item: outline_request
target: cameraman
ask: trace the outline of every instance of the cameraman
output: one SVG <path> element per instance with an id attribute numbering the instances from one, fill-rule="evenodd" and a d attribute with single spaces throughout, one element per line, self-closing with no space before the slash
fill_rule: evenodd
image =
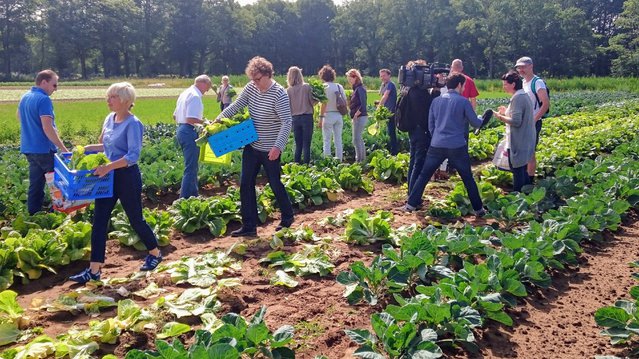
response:
<path id="1" fill-rule="evenodd" d="M 406 87 L 402 87 L 402 94 L 405 98 L 405 102 L 403 108 L 397 110 L 402 111 L 401 118 L 401 130 L 408 132 L 410 147 L 410 157 L 408 175 L 408 194 L 410 194 L 412 187 L 422 170 L 428 149 L 430 145 L 431 138 L 428 126 L 428 115 L 431 103 L 434 97 L 439 95 L 438 91 L 429 92 L 429 89 L 419 86 Z M 427 66 L 426 60 L 418 59 L 420 60 L 410 61 L 405 65 L 408 70 L 413 70 L 415 66 Z"/>
<path id="2" fill-rule="evenodd" d="M 477 217 L 485 216 L 485 211 L 479 193 L 477 185 L 472 175 L 470 159 L 468 152 L 468 143 L 466 137 L 469 131 L 468 125 L 478 128 L 482 125 L 482 119 L 478 118 L 469 100 L 461 96 L 466 78 L 460 73 L 449 76 L 447 83 L 448 92 L 434 99 L 430 108 L 428 123 L 432 138 L 422 170 L 417 179 L 413 184 L 407 202 L 403 209 L 408 212 L 414 211 L 421 206 L 423 193 L 428 181 L 443 161 L 448 158 L 450 164 L 457 170 L 466 188 L 473 208 Z"/>

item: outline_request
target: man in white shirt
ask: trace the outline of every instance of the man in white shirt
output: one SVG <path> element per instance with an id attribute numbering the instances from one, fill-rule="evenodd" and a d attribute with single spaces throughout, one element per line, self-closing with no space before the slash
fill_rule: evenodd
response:
<path id="1" fill-rule="evenodd" d="M 207 91 L 211 89 L 212 83 L 210 78 L 206 75 L 201 75 L 196 77 L 193 85 L 180 94 L 173 116 L 178 125 L 176 137 L 184 155 L 184 172 L 183 179 L 181 184 L 180 197 L 185 198 L 198 195 L 198 168 L 199 148 L 194 141 L 198 138 L 198 133 L 194 125 L 201 124 L 204 122 L 202 97 Z"/>
<path id="2" fill-rule="evenodd" d="M 529 57 L 520 57 L 514 66 L 523 79 L 523 90 L 527 93 L 533 104 L 533 110 L 536 132 L 536 145 L 539 140 L 539 136 L 542 126 L 542 119 L 548 111 L 550 102 L 546 85 L 544 81 L 533 73 L 533 60 Z M 536 158 L 533 154 L 532 160 L 528 163 L 527 170 L 532 182 L 534 178 L 536 169 Z"/>

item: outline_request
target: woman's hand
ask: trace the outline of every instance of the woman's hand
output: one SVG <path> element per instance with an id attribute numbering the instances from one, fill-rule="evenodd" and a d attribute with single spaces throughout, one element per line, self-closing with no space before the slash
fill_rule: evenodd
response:
<path id="1" fill-rule="evenodd" d="M 98 166 L 94 171 L 93 174 L 99 177 L 102 177 L 106 175 L 112 170 L 109 164 L 105 165 Z"/>
<path id="2" fill-rule="evenodd" d="M 279 148 L 275 147 L 274 147 L 269 151 L 268 158 L 269 160 L 274 161 L 278 159 L 281 153 L 281 151 Z"/>
<path id="3" fill-rule="evenodd" d="M 504 115 L 507 109 L 506 107 L 502 105 L 501 107 L 500 105 L 497 112 L 502 115 Z"/>

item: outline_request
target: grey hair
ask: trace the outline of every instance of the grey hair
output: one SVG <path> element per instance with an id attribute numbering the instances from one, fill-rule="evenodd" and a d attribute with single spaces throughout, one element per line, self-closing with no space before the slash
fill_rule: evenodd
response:
<path id="1" fill-rule="evenodd" d="M 136 93 L 134 87 L 130 83 L 126 82 L 119 82 L 111 85 L 107 90 L 107 96 L 114 95 L 118 96 L 122 102 L 126 103 L 133 104 L 136 98 Z"/>
<path id="2" fill-rule="evenodd" d="M 196 77 L 193 84 L 204 83 L 208 85 L 212 85 L 212 82 L 209 76 L 205 75 L 200 75 Z"/>

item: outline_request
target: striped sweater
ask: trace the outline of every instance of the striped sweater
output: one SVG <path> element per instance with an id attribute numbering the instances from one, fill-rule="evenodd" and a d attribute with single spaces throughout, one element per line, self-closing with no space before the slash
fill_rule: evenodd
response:
<path id="1" fill-rule="evenodd" d="M 274 146 L 283 151 L 288 139 L 292 126 L 292 119 L 289 98 L 285 89 L 280 85 L 273 81 L 271 87 L 264 93 L 260 92 L 253 82 L 248 83 L 235 101 L 220 114 L 217 118 L 229 118 L 235 114 L 241 109 L 247 106 L 250 116 L 253 120 L 258 136 L 258 140 L 250 145 L 257 150 L 264 152 L 269 152 Z"/>

